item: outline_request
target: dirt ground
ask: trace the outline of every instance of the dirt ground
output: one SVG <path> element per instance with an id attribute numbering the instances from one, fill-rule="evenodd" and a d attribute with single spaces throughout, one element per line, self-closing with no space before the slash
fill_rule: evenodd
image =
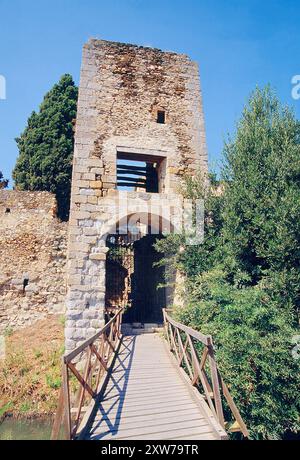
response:
<path id="1" fill-rule="evenodd" d="M 45 319 L 37 322 L 31 326 L 15 332 L 6 337 L 6 358 L 0 362 L 0 417 L 7 413 L 20 417 L 32 417 L 53 414 L 56 409 L 58 394 L 61 383 L 61 356 L 63 352 L 64 337 L 63 333 L 64 327 L 63 317 L 50 315 Z"/>
<path id="2" fill-rule="evenodd" d="M 63 326 L 61 316 L 50 315 L 45 319 L 37 322 L 33 325 L 15 332 L 9 337 L 7 338 L 6 343 L 7 349 L 15 352 L 18 348 L 25 353 L 30 352 L 37 349 L 44 350 L 55 349 L 63 344 Z"/>

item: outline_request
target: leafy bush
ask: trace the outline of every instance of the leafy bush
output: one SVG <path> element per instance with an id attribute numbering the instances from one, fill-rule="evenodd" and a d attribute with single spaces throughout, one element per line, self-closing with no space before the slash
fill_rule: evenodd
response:
<path id="1" fill-rule="evenodd" d="M 280 438 L 286 430 L 300 431 L 300 362 L 292 357 L 292 338 L 297 333 L 293 325 L 293 316 L 289 307 L 279 306 L 260 286 L 240 288 L 230 285 L 225 279 L 225 274 L 218 268 L 198 276 L 194 281 L 193 298 L 185 308 L 176 308 L 176 316 L 179 321 L 212 336 L 217 349 L 216 356 L 221 373 L 250 431 L 253 438 Z"/>

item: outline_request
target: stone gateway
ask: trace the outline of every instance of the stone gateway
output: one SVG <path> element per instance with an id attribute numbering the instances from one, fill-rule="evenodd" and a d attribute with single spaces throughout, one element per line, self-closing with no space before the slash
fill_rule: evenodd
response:
<path id="1" fill-rule="evenodd" d="M 178 192 L 182 175 L 187 173 L 193 175 L 198 170 L 207 173 L 207 157 L 204 122 L 197 64 L 184 55 L 144 47 L 92 39 L 84 46 L 76 124 L 71 206 L 67 262 L 67 291 L 66 349 L 71 350 L 80 342 L 93 334 L 104 324 L 105 308 L 122 304 L 135 309 L 127 321 L 142 323 L 152 321 L 159 322 L 159 308 L 166 305 L 172 294 L 166 288 L 165 297 L 155 294 L 156 290 L 151 283 L 158 283 L 159 273 L 152 276 L 149 267 L 153 260 L 149 256 L 143 265 L 137 255 L 137 241 L 154 234 L 161 238 L 164 233 L 172 232 L 179 226 L 178 215 L 183 206 L 182 198 Z M 148 264 L 147 284 L 141 273 L 137 276 L 134 266 L 139 266 L 141 271 L 144 264 Z M 156 302 L 159 306 L 151 317 L 151 308 Z M 146 242 L 139 244 L 140 249 L 148 246 Z M 138 309 L 145 304 L 144 313 Z"/>

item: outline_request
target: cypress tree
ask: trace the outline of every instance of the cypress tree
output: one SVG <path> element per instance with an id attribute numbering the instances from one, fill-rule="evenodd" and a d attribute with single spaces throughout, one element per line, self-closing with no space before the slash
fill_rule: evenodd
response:
<path id="1" fill-rule="evenodd" d="M 72 162 L 74 144 L 73 121 L 76 117 L 78 90 L 71 76 L 66 73 L 60 80 L 45 96 L 38 112 L 33 112 L 29 118 L 25 130 L 16 140 L 19 151 L 19 156 L 13 174 L 16 188 L 20 190 L 41 191 L 50 191 L 56 195 L 58 204 L 58 214 L 61 219 L 66 220 L 69 214 L 71 184 Z"/>

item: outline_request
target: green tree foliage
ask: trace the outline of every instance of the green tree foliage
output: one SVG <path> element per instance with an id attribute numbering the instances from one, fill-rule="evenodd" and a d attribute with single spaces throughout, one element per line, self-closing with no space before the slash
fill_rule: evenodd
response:
<path id="1" fill-rule="evenodd" d="M 71 184 L 72 162 L 74 142 L 73 127 L 72 122 L 76 117 L 78 90 L 71 76 L 66 74 L 60 80 L 45 96 L 38 113 L 33 112 L 29 118 L 24 132 L 16 140 L 19 150 L 19 156 L 13 174 L 16 188 L 20 190 L 43 191 L 49 191 L 56 194 L 58 205 L 58 214 L 63 219 L 68 219 L 69 209 Z"/>
<path id="2" fill-rule="evenodd" d="M 206 204 L 205 219 L 205 242 L 197 248 L 186 246 L 184 236 L 171 236 L 159 242 L 158 249 L 170 256 L 166 261 L 170 267 L 178 269 L 186 276 L 186 306 L 175 308 L 175 314 L 180 321 L 213 336 L 217 346 L 216 355 L 221 372 L 248 427 L 253 438 L 282 438 L 287 431 L 300 432 L 300 361 L 292 352 L 294 338 L 300 335 L 298 314 L 300 277 L 299 273 L 300 229 L 299 225 L 300 197 L 300 125 L 288 109 L 283 109 L 270 88 L 255 91 L 243 113 L 234 137 L 226 143 L 224 150 L 225 159 L 220 193 L 216 193 L 215 182 L 208 188 L 203 188 L 203 179 L 186 179 L 183 189 L 184 195 L 193 198 L 205 198 Z"/>
<path id="3" fill-rule="evenodd" d="M 223 187 L 222 182 L 216 180 L 214 174 L 210 174 L 209 179 L 210 187 L 202 173 L 198 173 L 195 177 L 186 176 L 181 186 L 180 190 L 184 197 L 192 200 L 201 199 L 205 199 L 204 220 L 204 230 L 205 238 L 202 245 L 189 245 L 185 234 L 172 234 L 165 238 L 157 241 L 156 246 L 157 250 L 169 256 L 162 259 L 160 263 L 167 267 L 166 273 L 168 282 L 173 279 L 174 270 L 178 269 L 182 272 L 186 274 L 189 279 L 214 265 L 215 260 L 219 258 L 217 249 L 221 246 L 220 242 L 222 223 L 222 216 L 221 212 L 223 200 L 223 195 L 219 192 Z"/>
<path id="4" fill-rule="evenodd" d="M 227 270 L 238 283 L 242 277 L 245 282 L 254 285 L 267 275 L 271 288 L 282 295 L 286 302 L 293 304 L 298 310 L 300 298 L 300 218 L 300 125 L 291 111 L 282 107 L 277 99 L 267 87 L 265 90 L 257 90 L 251 98 L 238 125 L 235 139 L 227 143 L 225 147 L 226 164 L 224 170 L 226 187 L 223 218 L 224 222 L 223 233 Z"/>
<path id="5" fill-rule="evenodd" d="M 0 190 L 6 188 L 8 185 L 9 181 L 6 179 L 4 179 L 3 174 L 0 170 Z"/>

